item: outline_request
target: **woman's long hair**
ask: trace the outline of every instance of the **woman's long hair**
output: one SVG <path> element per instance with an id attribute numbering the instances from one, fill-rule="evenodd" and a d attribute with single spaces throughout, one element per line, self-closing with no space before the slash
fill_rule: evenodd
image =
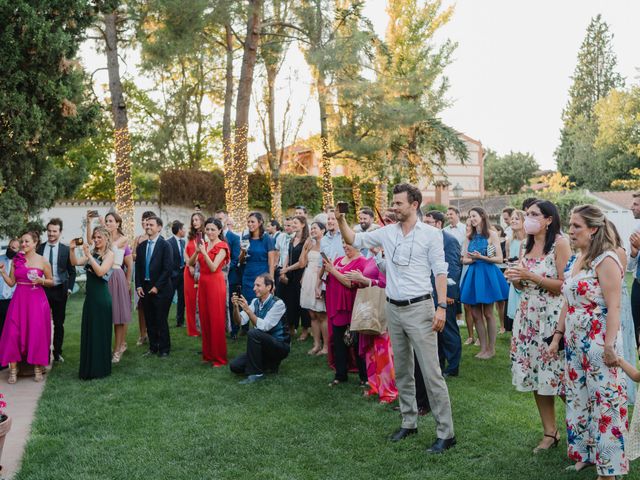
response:
<path id="1" fill-rule="evenodd" d="M 196 238 L 197 233 L 203 233 L 204 230 L 205 218 L 203 214 L 199 212 L 196 212 L 191 215 L 190 220 L 190 230 L 188 236 L 188 240 L 192 240 Z M 199 217 L 201 221 L 201 226 L 198 230 L 193 227 L 193 218 L 195 217 Z"/>
<path id="2" fill-rule="evenodd" d="M 582 205 L 576 207 L 572 210 L 572 214 L 579 215 L 584 221 L 588 228 L 597 228 L 596 232 L 592 235 L 590 244 L 585 253 L 583 251 L 582 268 L 586 270 L 591 269 L 591 263 L 599 256 L 606 251 L 615 251 L 620 244 L 619 240 L 620 238 L 615 227 L 606 217 L 602 210 L 596 206 L 592 205 Z"/>
<path id="3" fill-rule="evenodd" d="M 300 239 L 300 243 L 304 244 L 307 239 L 309 236 L 309 228 L 307 222 L 307 218 L 303 216 L 294 216 L 294 219 L 298 220 L 302 225 L 302 229 Z"/>
<path id="4" fill-rule="evenodd" d="M 553 247 L 557 236 L 561 231 L 561 223 L 559 214 L 556 206 L 552 202 L 545 200 L 538 200 L 529 206 L 529 208 L 535 204 L 540 210 L 544 218 L 551 218 L 552 220 L 547 229 L 543 251 L 545 255 L 549 253 Z M 527 238 L 525 250 L 525 254 L 528 254 L 533 248 L 535 242 L 534 235 L 528 235 Z"/>
<path id="5" fill-rule="evenodd" d="M 489 225 L 490 225 L 488 216 L 486 212 L 483 208 L 479 207 L 473 207 L 468 211 L 470 216 L 470 212 L 474 211 L 480 216 L 482 221 L 480 235 L 485 238 L 489 238 L 490 234 Z M 477 230 L 477 227 L 472 227 L 470 234 L 468 235 L 468 239 L 471 241 Z"/>
<path id="6" fill-rule="evenodd" d="M 124 233 L 122 229 L 122 223 L 123 221 L 121 217 L 118 213 L 114 212 L 110 212 L 105 215 L 105 220 L 108 216 L 112 216 L 112 217 L 115 221 L 117 225 L 117 232 L 122 236 L 124 236 Z"/>
<path id="7" fill-rule="evenodd" d="M 96 236 L 94 235 L 99 234 L 103 236 L 105 240 L 105 245 L 102 254 L 100 254 L 100 258 L 103 258 L 106 253 L 111 250 L 112 244 L 112 240 L 111 235 L 107 228 L 103 226 L 98 226 L 93 230 L 92 235 L 92 240 Z M 95 247 L 95 240 L 94 243 L 94 252 L 99 253 Z"/>
<path id="8" fill-rule="evenodd" d="M 220 232 L 218 237 L 220 241 L 225 241 L 223 230 L 222 222 L 214 217 L 210 217 L 204 222 L 204 226 L 205 230 L 208 224 L 213 224 L 218 228 Z"/>
<path id="9" fill-rule="evenodd" d="M 513 215 L 517 215 L 520 220 L 522 224 L 522 228 L 523 240 L 527 236 L 524 230 L 525 212 L 521 210 L 517 209 L 515 209 L 512 214 L 513 217 Z M 514 233 L 514 237 L 512 238 L 516 238 L 515 235 L 515 231 Z"/>
<path id="10" fill-rule="evenodd" d="M 264 219 L 261 213 L 255 211 L 250 213 L 247 217 L 247 219 L 251 217 L 253 217 L 258 221 L 259 225 L 259 239 L 262 239 L 265 233 L 264 223 Z M 251 239 L 251 232 L 249 232 L 249 236 Z"/>

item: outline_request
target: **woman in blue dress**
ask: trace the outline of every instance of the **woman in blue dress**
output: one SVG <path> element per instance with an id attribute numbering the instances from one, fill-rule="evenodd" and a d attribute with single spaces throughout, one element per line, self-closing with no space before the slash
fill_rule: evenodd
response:
<path id="1" fill-rule="evenodd" d="M 508 240 L 507 247 L 507 251 L 508 257 L 504 260 L 508 267 L 518 263 L 521 257 L 522 246 L 527 237 L 524 227 L 525 215 L 524 211 L 515 209 L 512 214 L 510 225 L 512 229 L 512 237 Z M 520 303 L 520 293 L 515 288 L 511 282 L 510 284 L 505 323 L 505 329 L 512 332 L 513 326 L 513 322 Z"/>
<path id="2" fill-rule="evenodd" d="M 461 286 L 461 302 L 466 305 L 470 305 L 481 349 L 475 358 L 482 359 L 488 359 L 495 356 L 496 328 L 496 321 L 494 313 L 494 303 L 508 299 L 509 287 L 497 265 L 502 263 L 503 259 L 499 238 L 497 232 L 489 229 L 489 219 L 483 208 L 475 207 L 470 210 L 469 215 L 472 228 L 466 247 L 463 251 L 462 263 L 469 266 Z"/>
<path id="3" fill-rule="evenodd" d="M 277 254 L 273 239 L 265 232 L 263 216 L 258 212 L 251 212 L 247 218 L 247 223 L 248 233 L 243 236 L 241 243 L 242 251 L 240 257 L 240 262 L 244 264 L 242 279 L 242 294 L 249 304 L 255 298 L 255 294 L 253 290 L 255 280 L 257 276 L 264 273 L 269 273 L 273 278 L 276 262 L 277 264 Z"/>

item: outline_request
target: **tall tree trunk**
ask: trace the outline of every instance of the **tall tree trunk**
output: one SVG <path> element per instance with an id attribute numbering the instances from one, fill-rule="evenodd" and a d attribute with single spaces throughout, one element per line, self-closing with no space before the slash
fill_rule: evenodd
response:
<path id="1" fill-rule="evenodd" d="M 282 220 L 282 195 L 280 173 L 281 163 L 283 156 L 281 151 L 278 155 L 275 128 L 276 121 L 275 116 L 275 86 L 277 74 L 277 65 L 266 64 L 267 82 L 267 90 L 265 98 L 265 102 L 267 107 L 268 129 L 268 149 L 267 156 L 270 169 L 269 175 L 271 190 L 271 212 L 272 218 Z M 280 147 L 284 148 L 284 144 Z"/>
<path id="2" fill-rule="evenodd" d="M 243 57 L 237 97 L 232 174 L 233 172 L 233 184 L 232 200 L 229 210 L 232 218 L 236 225 L 245 220 L 248 208 L 248 176 L 247 172 L 248 158 L 247 146 L 248 142 L 248 122 L 254 73 L 260 37 L 262 9 L 263 0 L 249 0 L 249 11 Z"/>
<path id="3" fill-rule="evenodd" d="M 117 10 L 104 16 L 107 63 L 111 101 L 111 108 L 114 124 L 115 150 L 116 155 L 115 178 L 116 209 L 121 216 L 123 221 L 122 227 L 126 235 L 132 238 L 134 234 L 134 205 L 132 191 L 131 164 L 130 154 L 131 150 L 131 141 L 128 126 L 128 118 L 119 69 L 117 24 L 118 18 Z"/>
<path id="4" fill-rule="evenodd" d="M 418 186 L 418 168 L 420 161 L 418 154 L 416 152 L 417 144 L 415 131 L 412 129 L 409 136 L 407 159 L 408 161 L 408 174 L 409 182 L 413 185 Z"/>
<path id="5" fill-rule="evenodd" d="M 375 204 L 380 214 L 384 214 L 388 207 L 388 181 L 386 177 L 385 177 L 376 182 L 375 188 Z"/>
<path id="6" fill-rule="evenodd" d="M 327 109 L 327 90 L 325 77 L 323 72 L 317 68 L 317 79 L 316 79 L 318 94 L 318 101 L 320 116 L 321 163 L 322 192 L 323 206 L 325 210 L 334 205 L 333 189 L 331 173 L 332 167 L 332 162 L 329 153 L 328 128 Z"/>
<path id="7" fill-rule="evenodd" d="M 225 203 L 228 210 L 232 203 L 233 167 L 232 131 L 231 120 L 231 112 L 232 108 L 234 91 L 233 72 L 233 35 L 230 23 L 226 23 L 225 28 L 226 62 L 226 81 L 224 99 L 224 107 L 222 128 L 223 144 L 223 163 L 224 171 Z"/>
<path id="8" fill-rule="evenodd" d="M 352 180 L 352 194 L 354 202 L 355 214 L 359 211 L 362 206 L 362 194 L 360 185 L 360 181 L 358 177 L 354 177 Z"/>

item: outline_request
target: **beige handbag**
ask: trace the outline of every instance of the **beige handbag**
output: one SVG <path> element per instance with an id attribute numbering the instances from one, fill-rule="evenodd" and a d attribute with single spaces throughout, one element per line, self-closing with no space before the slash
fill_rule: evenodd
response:
<path id="1" fill-rule="evenodd" d="M 352 313 L 350 331 L 356 331 L 372 335 L 378 335 L 384 333 L 387 328 L 387 322 L 385 312 L 385 305 L 386 301 L 385 290 L 379 287 L 367 287 L 358 290 Z"/>

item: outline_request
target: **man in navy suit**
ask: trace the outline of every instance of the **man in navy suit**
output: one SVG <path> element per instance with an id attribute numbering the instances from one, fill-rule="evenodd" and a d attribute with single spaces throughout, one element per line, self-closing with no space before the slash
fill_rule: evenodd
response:
<path id="1" fill-rule="evenodd" d="M 234 291 L 238 291 L 242 283 L 242 277 L 239 266 L 239 259 L 241 247 L 240 236 L 236 234 L 228 228 L 228 213 L 224 210 L 218 210 L 215 214 L 215 218 L 219 220 L 223 225 L 225 238 L 230 250 L 230 261 L 228 265 L 228 285 L 229 289 L 227 293 L 229 298 L 228 303 L 230 318 L 233 318 L 233 305 L 231 299 Z M 239 327 L 233 320 L 231 323 L 231 338 L 236 340 Z"/>
<path id="2" fill-rule="evenodd" d="M 171 278 L 174 289 L 174 294 L 177 293 L 176 328 L 184 327 L 185 323 L 184 318 L 185 309 L 184 292 L 184 271 L 185 264 L 184 253 L 186 244 L 184 239 L 186 232 L 183 223 L 176 219 L 172 224 L 172 230 L 173 236 L 167 241 L 172 249 L 173 261 L 173 265 Z"/>
<path id="3" fill-rule="evenodd" d="M 438 334 L 438 345 L 440 364 L 444 377 L 458 376 L 462 347 L 460 332 L 456 320 L 456 310 L 455 301 L 459 299 L 460 293 L 459 286 L 462 268 L 461 259 L 461 245 L 453 235 L 443 231 L 445 260 L 448 265 L 447 284 L 447 298 L 446 323 L 443 331 Z M 445 222 L 445 217 L 443 213 L 438 211 L 429 211 L 424 218 L 425 223 L 442 230 Z M 438 303 L 437 292 L 434 296 L 434 302 Z"/>
<path id="4" fill-rule="evenodd" d="M 173 256 L 171 246 L 160 234 L 163 224 L 162 220 L 156 216 L 147 219 L 145 229 L 148 239 L 138 245 L 136 252 L 136 260 L 135 281 L 137 292 L 141 300 L 147 326 L 149 341 L 149 350 L 145 355 L 157 354 L 161 357 L 168 357 L 170 350 L 170 338 L 168 324 L 168 315 L 174 291 L 171 278 L 173 263 Z"/>

